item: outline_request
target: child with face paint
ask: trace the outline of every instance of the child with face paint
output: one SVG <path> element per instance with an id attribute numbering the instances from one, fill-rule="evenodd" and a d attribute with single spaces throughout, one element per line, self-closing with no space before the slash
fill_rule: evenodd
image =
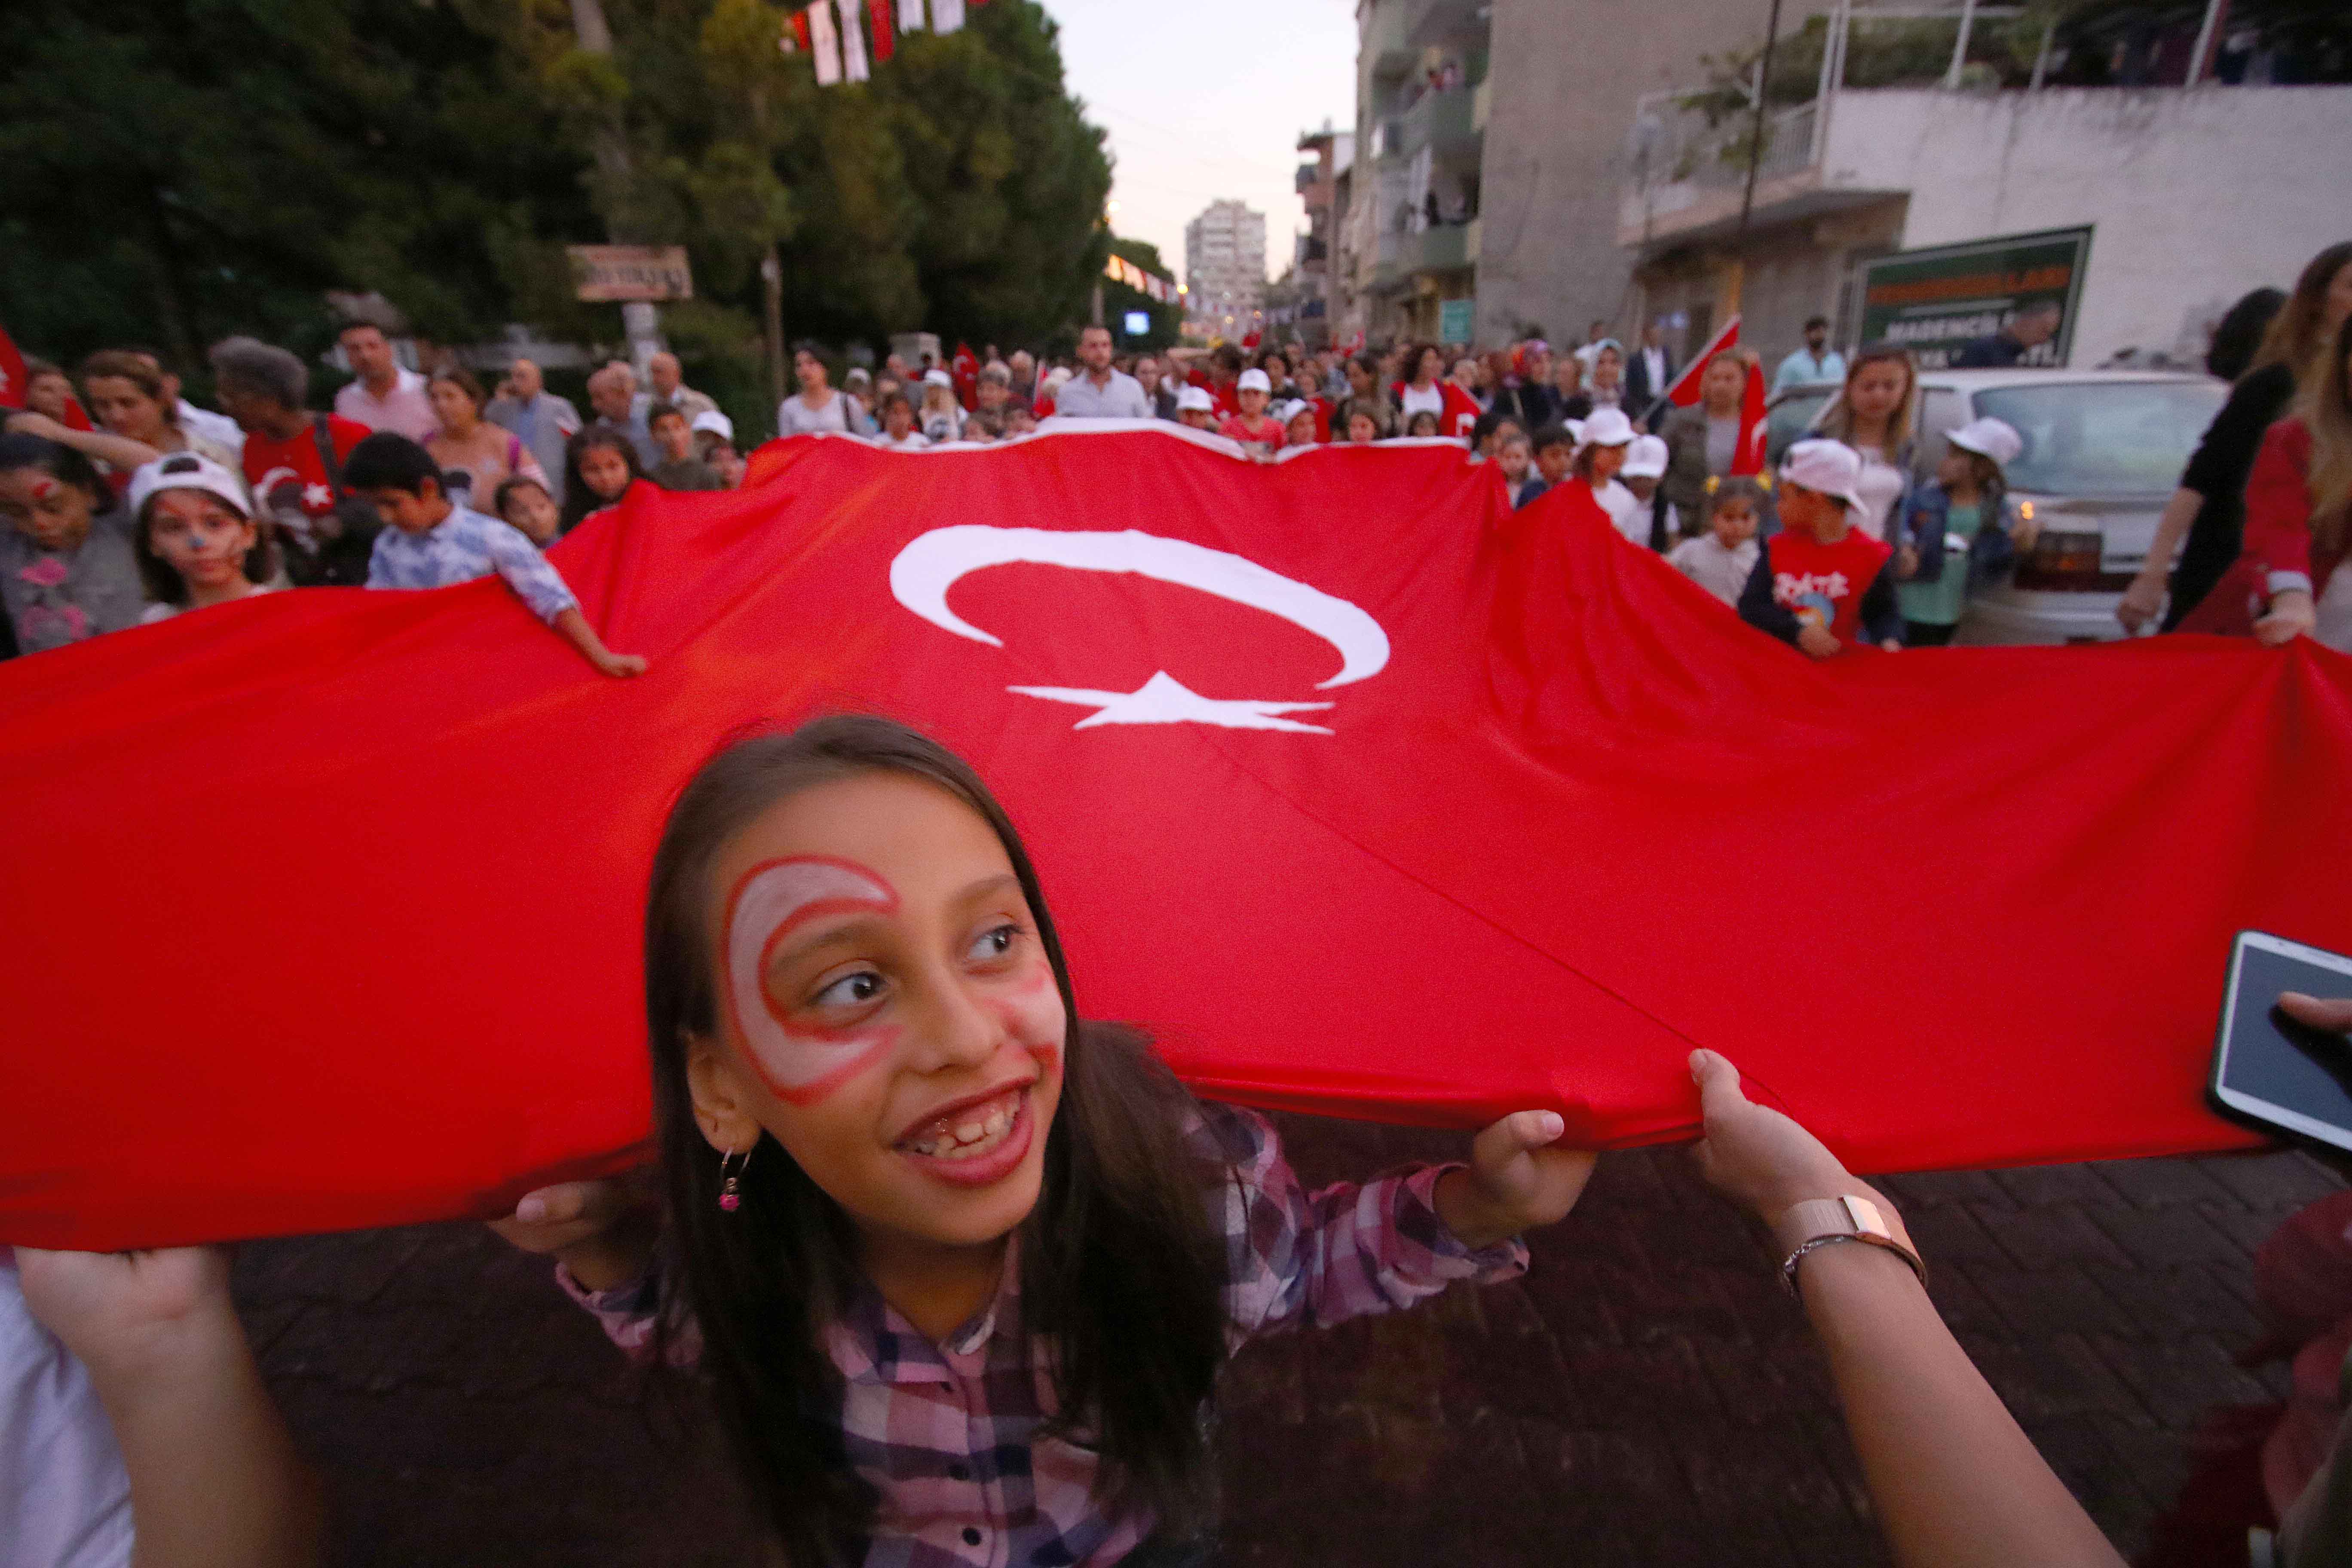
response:
<path id="1" fill-rule="evenodd" d="M 17 653 L 45 651 L 138 624 L 146 607 L 146 596 L 131 543 L 131 523 L 87 458 L 77 451 L 35 435 L 0 434 L 0 609 L 5 609 Z"/>
<path id="2" fill-rule="evenodd" d="M 752 1493 L 793 1563 L 1192 1563 L 1210 1519 L 1205 1411 L 1226 1354 L 1252 1335 L 1411 1306 L 1456 1279 L 1501 1280 L 1525 1268 L 1518 1231 L 1564 1216 L 1583 1189 L 1593 1157 L 1559 1147 L 1559 1114 L 1521 1110 L 1478 1134 L 1468 1166 L 1428 1167 L 1308 1194 L 1260 1116 L 1191 1099 L 1137 1037 L 1077 1019 L 1070 979 L 1031 863 L 1005 816 L 966 764 L 912 731 L 880 720 L 840 718 L 734 746 L 703 768 L 675 805 L 654 863 L 646 967 L 664 1210 L 656 1245 L 606 1183 L 548 1189 L 526 1198 L 501 1234 L 561 1259 L 560 1278 L 625 1347 L 701 1365 Z"/>
<path id="3" fill-rule="evenodd" d="M 141 467 L 131 477 L 128 501 L 136 521 L 133 552 L 154 602 L 142 617 L 144 623 L 162 621 L 188 609 L 200 609 L 267 593 L 275 570 L 270 544 L 250 513 L 245 488 L 226 468 L 195 453 L 178 453 Z"/>

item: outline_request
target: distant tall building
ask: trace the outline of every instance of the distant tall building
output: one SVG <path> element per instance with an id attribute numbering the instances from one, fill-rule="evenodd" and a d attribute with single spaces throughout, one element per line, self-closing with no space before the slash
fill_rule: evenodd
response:
<path id="1" fill-rule="evenodd" d="M 1186 226 L 1187 311 L 1208 335 L 1239 339 L 1257 326 L 1265 284 L 1265 216 L 1237 200 L 1221 200 L 1212 204 Z"/>

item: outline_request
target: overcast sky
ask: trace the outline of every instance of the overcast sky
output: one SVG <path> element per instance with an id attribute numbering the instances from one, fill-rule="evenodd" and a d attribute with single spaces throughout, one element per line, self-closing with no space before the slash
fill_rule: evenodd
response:
<path id="1" fill-rule="evenodd" d="M 1303 206 L 1292 187 L 1298 135 L 1329 121 L 1342 130 L 1353 127 L 1356 40 L 1354 0 L 1192 0 L 1177 6 L 1146 5 L 1132 0 L 1042 0 L 1058 25 L 1067 81 L 1091 123 L 1104 128 L 1114 163 L 1115 232 L 1151 242 L 1181 279 L 1185 223 L 1214 199 L 1236 197 L 1266 215 L 1268 273 L 1278 276 L 1291 258 L 1293 237 L 1304 227 Z"/>

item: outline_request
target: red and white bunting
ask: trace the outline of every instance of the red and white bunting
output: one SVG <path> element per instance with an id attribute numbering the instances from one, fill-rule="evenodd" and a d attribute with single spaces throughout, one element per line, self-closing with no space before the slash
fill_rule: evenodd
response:
<path id="1" fill-rule="evenodd" d="M 934 32 L 944 35 L 959 30 L 964 23 L 964 0 L 930 0 L 931 28 Z"/>
<path id="2" fill-rule="evenodd" d="M 838 33 L 845 77 L 850 82 L 863 82 L 869 79 L 870 72 L 860 14 L 862 8 L 858 0 L 831 0 L 839 18 Z M 812 9 L 824 9 L 824 0 L 819 0 L 819 5 Z"/>
<path id="3" fill-rule="evenodd" d="M 900 33 L 920 30 L 925 26 L 924 0 L 897 0 L 898 29 Z"/>
<path id="4" fill-rule="evenodd" d="M 877 65 L 891 59 L 896 49 L 891 12 L 891 0 L 866 0 L 873 31 L 872 56 Z"/>
<path id="5" fill-rule="evenodd" d="M 803 13 L 807 19 L 811 37 L 816 82 L 820 86 L 833 85 L 840 81 L 842 75 L 840 43 L 830 0 L 820 0 Z"/>

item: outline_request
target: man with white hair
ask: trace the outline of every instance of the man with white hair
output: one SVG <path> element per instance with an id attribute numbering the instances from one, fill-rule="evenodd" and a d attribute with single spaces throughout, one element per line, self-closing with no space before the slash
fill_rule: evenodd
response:
<path id="1" fill-rule="evenodd" d="M 550 495 L 560 506 L 563 500 L 566 447 L 570 437 L 582 428 L 581 415 L 567 398 L 546 392 L 541 367 L 526 357 L 514 360 L 506 381 L 510 391 L 490 401 L 483 416 L 515 435 L 548 477 Z"/>
<path id="2" fill-rule="evenodd" d="M 597 417 L 592 422 L 592 426 L 610 430 L 628 439 L 638 455 L 642 468 L 648 472 L 663 459 L 642 418 L 636 412 L 635 371 L 625 362 L 614 361 L 591 375 L 586 382 L 590 403 Z"/>
<path id="3" fill-rule="evenodd" d="M 1008 363 L 1011 399 L 1026 405 L 1034 405 L 1037 392 L 1036 361 L 1026 350 L 1016 350 L 1010 357 Z"/>
<path id="4" fill-rule="evenodd" d="M 664 352 L 652 355 L 646 365 L 647 390 L 635 395 L 632 412 L 640 422 L 646 419 L 653 404 L 666 403 L 683 411 L 690 423 L 699 414 L 717 411 L 715 400 L 683 384 L 681 363 L 674 353 Z"/>

